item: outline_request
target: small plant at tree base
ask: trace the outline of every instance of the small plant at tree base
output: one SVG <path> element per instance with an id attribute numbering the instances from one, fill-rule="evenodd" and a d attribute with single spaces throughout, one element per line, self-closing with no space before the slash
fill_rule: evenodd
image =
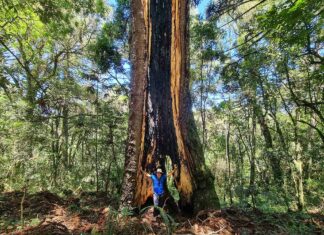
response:
<path id="1" fill-rule="evenodd" d="M 177 227 L 178 223 L 176 223 L 174 219 L 168 214 L 167 214 L 163 208 L 156 206 L 149 206 L 144 208 L 140 211 L 140 215 L 141 214 L 149 208 L 153 208 L 158 210 L 160 214 L 164 224 L 166 225 L 167 229 L 167 234 L 172 234 L 176 227 Z"/>

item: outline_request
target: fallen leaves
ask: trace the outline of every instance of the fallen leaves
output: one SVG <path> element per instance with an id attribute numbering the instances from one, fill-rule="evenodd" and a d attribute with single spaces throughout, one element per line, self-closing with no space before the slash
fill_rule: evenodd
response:
<path id="1" fill-rule="evenodd" d="M 124 216 L 111 207 L 107 198 L 100 194 L 85 193 L 81 198 L 71 198 L 63 199 L 54 194 L 47 192 L 43 192 L 32 195 L 27 195 L 26 199 L 25 208 L 26 226 L 21 229 L 19 218 L 20 198 L 22 194 L 18 192 L 12 192 L 1 195 L 0 202 L 0 235 L 11 234 L 17 235 L 34 234 L 89 234 L 93 232 L 102 233 L 109 230 L 113 234 L 166 234 L 170 230 L 174 234 L 191 234 L 204 235 L 219 234 L 223 235 L 234 234 L 290 234 L 286 226 L 292 223 L 302 225 L 314 234 L 323 234 L 324 222 L 324 217 L 321 213 L 313 214 L 294 214 L 264 213 L 256 209 L 225 208 L 221 210 L 215 210 L 211 209 L 199 211 L 194 217 L 187 217 L 175 214 L 171 217 L 177 222 L 172 224 L 172 228 L 169 228 L 170 224 L 165 224 L 162 217 L 153 217 L 153 207 L 136 216 Z M 6 220 L 16 222 L 3 225 Z M 98 204 L 95 203 L 97 197 Z"/>

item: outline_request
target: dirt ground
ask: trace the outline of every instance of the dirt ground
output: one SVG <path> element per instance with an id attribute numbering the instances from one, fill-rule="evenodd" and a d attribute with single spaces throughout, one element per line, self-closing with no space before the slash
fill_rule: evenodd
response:
<path id="1" fill-rule="evenodd" d="M 303 215 L 298 213 L 292 217 L 291 214 L 267 214 L 255 209 L 245 210 L 234 208 L 225 208 L 221 210 L 204 210 L 191 217 L 186 217 L 178 215 L 174 215 L 170 217 L 164 214 L 156 218 L 153 215 L 153 209 L 150 208 L 138 215 L 134 216 L 126 216 L 121 214 L 114 210 L 117 204 L 102 192 L 82 192 L 79 197 L 68 196 L 63 198 L 47 191 L 26 195 L 23 205 L 23 226 L 21 218 L 21 203 L 23 196 L 23 192 L 11 192 L 0 194 L 0 234 L 12 234 L 16 235 L 25 234 L 51 234 L 55 235 L 76 234 L 184 234 L 291 234 L 324 234 L 324 215 L 317 213 Z M 299 226 L 292 231 L 286 225 Z"/>

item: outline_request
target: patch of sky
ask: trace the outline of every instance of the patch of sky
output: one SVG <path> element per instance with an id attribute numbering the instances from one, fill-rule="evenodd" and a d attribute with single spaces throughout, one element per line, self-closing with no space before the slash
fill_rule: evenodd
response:
<path id="1" fill-rule="evenodd" d="M 219 80 L 218 75 L 214 74 L 213 76 L 216 76 L 214 80 L 216 88 L 216 92 L 210 93 L 208 97 L 209 101 L 207 107 L 208 108 L 219 105 L 223 102 L 232 98 L 232 99 L 235 97 L 230 97 L 231 95 L 223 92 L 223 86 Z M 237 40 L 237 36 L 235 32 L 235 28 L 230 24 L 226 26 L 225 37 L 220 37 L 223 38 L 220 43 L 222 46 L 224 51 L 229 50 L 228 52 L 232 57 L 238 50 L 230 50 L 233 46 L 234 42 Z M 110 78 L 117 76 L 120 83 L 125 84 L 129 83 L 131 66 L 128 61 L 123 63 L 124 70 L 128 72 L 121 74 L 106 74 L 102 77 L 107 77 L 111 85 L 119 83 L 114 79 L 109 79 Z M 201 20 L 206 20 L 206 10 L 208 5 L 212 0 L 201 0 L 197 7 L 191 8 L 192 14 L 198 14 Z M 107 3 L 114 8 L 118 5 L 117 0 L 107 0 Z M 197 110 L 197 107 L 193 106 L 194 111 Z M 221 25 L 227 22 L 220 22 L 220 26 Z"/>
<path id="2" fill-rule="evenodd" d="M 206 9 L 208 5 L 210 2 L 210 0 L 201 0 L 197 8 L 198 10 L 198 12 L 201 17 L 205 19 L 206 17 Z"/>

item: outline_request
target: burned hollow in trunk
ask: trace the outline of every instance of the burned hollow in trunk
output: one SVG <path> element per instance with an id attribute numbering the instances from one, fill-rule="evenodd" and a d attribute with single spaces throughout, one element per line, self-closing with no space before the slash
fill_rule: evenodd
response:
<path id="1" fill-rule="evenodd" d="M 180 194 L 180 204 L 184 207 L 198 210 L 205 207 L 215 207 L 219 206 L 214 187 L 214 181 L 212 175 L 205 165 L 202 148 L 193 118 L 189 91 L 188 56 L 188 28 L 189 6 L 187 0 L 166 0 L 162 1 L 148 0 L 131 0 L 132 16 L 131 52 L 132 72 L 128 139 L 126 151 L 125 169 L 120 207 L 131 207 L 143 205 L 153 195 L 151 181 L 140 171 L 142 169 L 152 173 L 158 166 L 166 172 L 165 163 L 166 157 L 170 157 L 173 167 L 177 166 L 174 182 Z"/>

